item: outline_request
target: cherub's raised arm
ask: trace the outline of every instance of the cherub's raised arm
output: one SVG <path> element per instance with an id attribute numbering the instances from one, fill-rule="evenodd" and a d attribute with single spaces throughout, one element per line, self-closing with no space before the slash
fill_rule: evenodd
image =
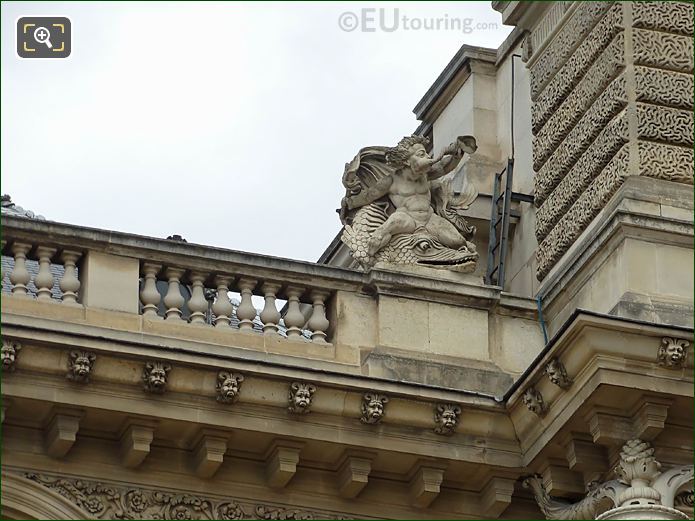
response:
<path id="1" fill-rule="evenodd" d="M 373 202 L 387 194 L 393 181 L 392 176 L 387 175 L 372 186 L 356 195 L 344 198 L 349 210 L 361 207 Z"/>
<path id="2" fill-rule="evenodd" d="M 428 179 L 433 180 L 442 177 L 455 169 L 463 157 L 466 152 L 470 154 L 474 153 L 477 149 L 476 139 L 471 136 L 459 136 L 456 141 L 448 146 L 433 163 L 428 174 Z"/>

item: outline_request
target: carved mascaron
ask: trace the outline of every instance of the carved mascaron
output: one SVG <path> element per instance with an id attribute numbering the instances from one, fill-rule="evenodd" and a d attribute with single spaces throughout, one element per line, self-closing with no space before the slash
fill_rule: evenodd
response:
<path id="1" fill-rule="evenodd" d="M 687 340 L 668 337 L 664 337 L 658 350 L 657 357 L 659 365 L 669 368 L 683 368 L 687 357 L 687 350 L 689 346 L 689 342 Z"/>
<path id="2" fill-rule="evenodd" d="M 293 382 L 290 386 L 288 398 L 289 404 L 288 410 L 292 413 L 297 414 L 304 414 L 309 413 L 313 397 L 317 387 L 311 383 L 301 382 Z"/>
<path id="3" fill-rule="evenodd" d="M 68 364 L 68 372 L 66 376 L 67 379 L 78 383 L 88 383 L 92 368 L 96 359 L 96 355 L 93 353 L 85 351 L 71 351 L 69 355 Z"/>
<path id="4" fill-rule="evenodd" d="M 166 389 L 167 378 L 168 374 L 171 369 L 171 364 L 164 362 L 157 361 L 153 362 L 147 362 L 144 368 L 143 373 L 144 390 L 147 392 L 157 394 L 163 394 Z"/>
<path id="5" fill-rule="evenodd" d="M 383 419 L 385 412 L 385 406 L 388 402 L 389 398 L 383 394 L 373 393 L 364 393 L 361 408 L 362 415 L 360 421 L 367 424 L 377 424 Z"/>
<path id="6" fill-rule="evenodd" d="M 437 434 L 446 435 L 448 436 L 453 434 L 458 424 L 461 412 L 461 406 L 454 404 L 437 404 L 434 417 L 435 421 L 435 425 L 434 432 Z"/>
<path id="7" fill-rule="evenodd" d="M 216 387 L 217 393 L 217 401 L 224 403 L 235 403 L 239 398 L 241 384 L 244 380 L 244 376 L 238 373 L 233 373 L 226 371 L 220 371 L 218 374 Z"/>
<path id="8" fill-rule="evenodd" d="M 20 343 L 9 339 L 3 338 L 1 352 L 2 368 L 3 372 L 14 372 L 16 368 L 16 362 L 18 354 L 22 347 Z"/>
<path id="9" fill-rule="evenodd" d="M 377 264 L 416 265 L 462 272 L 475 271 L 478 255 L 471 241 L 476 229 L 467 223 L 462 214 L 479 194 L 471 183 L 465 182 L 460 195 L 455 196 L 448 180 L 439 179 L 458 168 L 464 153 L 474 153 L 477 147 L 475 139 L 470 136 L 461 136 L 436 158 L 432 158 L 425 150 L 429 140 L 420 136 L 410 136 L 402 139 L 396 147 L 365 147 L 346 166 L 342 180 L 347 192 L 341 203 L 340 216 L 345 228 L 341 238 L 351 251 L 354 258 L 367 270 Z"/>

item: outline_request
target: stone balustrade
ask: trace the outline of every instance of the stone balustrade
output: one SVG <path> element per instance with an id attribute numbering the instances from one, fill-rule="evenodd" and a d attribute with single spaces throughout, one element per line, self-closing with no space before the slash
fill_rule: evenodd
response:
<path id="1" fill-rule="evenodd" d="M 3 258 L 2 271 L 3 290 L 5 286 L 6 276 L 9 283 L 9 290 L 13 296 L 25 298 L 35 298 L 40 301 L 48 301 L 55 300 L 67 304 L 77 304 L 80 281 L 78 277 L 77 264 L 83 255 L 82 251 L 78 249 L 60 249 L 45 242 L 37 240 L 21 241 L 8 241 L 4 232 L 2 243 L 3 256 L 7 257 L 7 262 Z"/>
<path id="2" fill-rule="evenodd" d="M 329 343 L 331 327 L 327 311 L 331 297 L 338 289 L 354 288 L 360 274 L 348 270 L 167 240 L 155 239 L 42 221 L 3 216 L 2 252 L 3 256 L 3 292 L 15 297 L 141 314 L 144 320 L 162 320 L 169 323 L 281 336 L 289 339 L 324 344 Z M 253 295 L 263 304 L 260 310 L 254 306 Z M 240 298 L 229 298 L 236 291 Z"/>
<path id="3" fill-rule="evenodd" d="M 207 271 L 159 264 L 152 262 L 143 262 L 141 266 L 141 289 L 139 293 L 142 313 L 148 319 L 161 319 L 173 322 L 187 322 L 195 325 L 219 328 L 236 328 L 242 331 L 281 335 L 291 339 L 306 339 L 316 343 L 326 343 L 330 324 L 326 314 L 327 301 L 333 292 L 330 288 L 316 287 L 309 283 L 301 284 L 288 284 L 269 278 L 273 275 L 268 273 L 264 279 L 215 270 Z M 252 299 L 254 295 L 262 298 L 264 303 L 261 311 L 255 308 Z M 241 296 L 238 301 L 230 299 L 230 292 L 237 292 Z M 278 310 L 278 299 L 285 300 L 287 304 Z"/>

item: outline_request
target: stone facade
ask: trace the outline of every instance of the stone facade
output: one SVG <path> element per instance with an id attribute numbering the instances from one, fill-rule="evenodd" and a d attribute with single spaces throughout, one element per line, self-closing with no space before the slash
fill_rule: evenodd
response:
<path id="1" fill-rule="evenodd" d="M 456 196 L 464 192 L 463 176 L 479 194 L 459 216 L 477 230 L 473 243 L 480 257 L 473 273 L 390 263 L 358 265 L 336 241 L 317 264 L 35 219 L 2 198 L 2 515 L 8 519 L 664 519 L 693 518 L 693 345 L 692 44 L 692 4 L 673 2 L 493 2 L 507 23 L 517 26 L 499 50 L 463 47 L 415 109 L 422 124 L 415 134 L 432 140 L 422 160 L 454 155 L 458 135 L 474 134 L 478 148 L 445 178 Z M 534 195 L 535 203 L 515 203 L 509 240 L 508 278 L 503 288 L 482 283 L 491 201 L 491 177 L 512 155 L 514 159 L 514 191 Z"/>

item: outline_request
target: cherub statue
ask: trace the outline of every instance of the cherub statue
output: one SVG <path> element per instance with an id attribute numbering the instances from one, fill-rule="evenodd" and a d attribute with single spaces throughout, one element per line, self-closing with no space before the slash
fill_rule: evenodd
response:
<path id="1" fill-rule="evenodd" d="M 396 147 L 369 147 L 362 149 L 346 167 L 343 177 L 346 194 L 341 203 L 340 216 L 345 228 L 341 239 L 351 250 L 354 257 L 367 269 L 379 262 L 388 264 L 414 264 L 463 272 L 474 271 L 478 255 L 471 241 L 476 229 L 468 224 L 459 212 L 466 209 L 478 195 L 477 189 L 470 183 L 465 183 L 461 194 L 455 197 L 448 181 L 440 179 L 458 167 L 465 153 L 474 153 L 477 148 L 475 138 L 462 135 L 435 159 L 427 151 L 428 139 L 420 136 L 403 137 Z"/>

